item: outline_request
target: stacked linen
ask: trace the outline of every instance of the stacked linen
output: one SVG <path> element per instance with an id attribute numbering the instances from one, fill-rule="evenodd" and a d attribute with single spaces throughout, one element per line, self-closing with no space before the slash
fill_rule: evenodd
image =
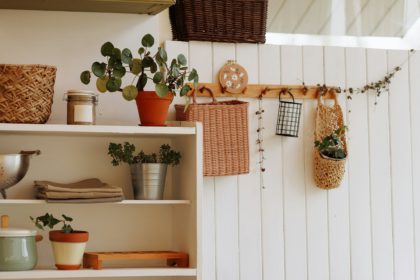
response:
<path id="1" fill-rule="evenodd" d="M 96 178 L 92 178 L 77 182 L 66 184 L 59 183 L 48 181 L 34 181 L 34 184 L 37 191 L 36 197 L 40 199 L 45 199 L 49 202 L 72 203 L 84 203 L 107 202 L 116 202 L 121 201 L 125 198 L 121 187 L 111 186 L 103 182 Z"/>

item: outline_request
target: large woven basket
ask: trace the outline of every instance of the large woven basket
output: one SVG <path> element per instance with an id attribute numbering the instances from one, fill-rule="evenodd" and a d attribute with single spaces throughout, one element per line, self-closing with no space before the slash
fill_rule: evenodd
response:
<path id="1" fill-rule="evenodd" d="M 267 12 L 268 0 L 177 0 L 175 5 L 171 6 L 169 11 L 173 37 L 174 40 L 188 41 L 192 40 L 222 42 L 264 43 L 265 41 Z"/>
<path id="2" fill-rule="evenodd" d="M 327 159 L 321 156 L 319 151 L 315 147 L 314 152 L 314 177 L 317 187 L 324 189 L 331 189 L 339 187 L 344 177 L 346 160 Z M 344 126 L 343 114 L 340 106 L 335 96 L 335 103 L 332 107 L 322 104 L 320 96 L 319 96 L 317 111 L 315 129 L 315 140 L 320 140 L 324 137 L 331 134 L 335 130 Z M 344 143 L 344 148 L 347 153 L 347 147 L 344 134 L 342 140 Z"/>
<path id="3" fill-rule="evenodd" d="M 197 104 L 194 100 L 194 103 L 189 105 L 186 111 L 184 105 L 175 105 L 176 113 L 176 119 L 180 121 L 197 121 L 203 123 L 203 154 L 204 176 L 220 176 L 244 174 L 249 173 L 249 154 L 248 131 L 248 102 L 234 100 L 229 101 L 214 101 L 210 103 Z"/>
<path id="4" fill-rule="evenodd" d="M 0 64 L 0 122 L 5 123 L 34 123 L 38 124 L 47 122 L 51 112 L 51 108 L 53 100 L 56 67 L 44 65 L 26 65 Z"/>

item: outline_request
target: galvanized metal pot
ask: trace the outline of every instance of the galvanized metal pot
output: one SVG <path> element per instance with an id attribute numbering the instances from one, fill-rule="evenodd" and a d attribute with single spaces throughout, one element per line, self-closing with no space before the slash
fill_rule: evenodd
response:
<path id="1" fill-rule="evenodd" d="M 167 164 L 153 163 L 145 163 L 141 164 L 131 164 L 130 167 L 132 181 L 132 185 L 134 193 L 134 199 L 141 200 L 159 200 L 163 199 L 164 188 L 167 170 Z"/>

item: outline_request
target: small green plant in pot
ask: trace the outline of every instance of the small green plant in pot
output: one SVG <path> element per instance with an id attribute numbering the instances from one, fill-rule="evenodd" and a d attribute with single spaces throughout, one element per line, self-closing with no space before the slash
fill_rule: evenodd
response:
<path id="1" fill-rule="evenodd" d="M 73 221 L 73 219 L 63 214 L 60 218 L 56 218 L 51 214 L 47 213 L 43 215 L 35 218 L 31 216 L 30 218 L 34 223 L 36 227 L 42 230 L 46 228 L 52 229 L 57 225 L 62 224 L 61 230 L 49 230 L 49 240 L 51 241 L 56 265 L 57 268 L 61 270 L 75 270 L 80 269 L 86 244 L 89 238 L 89 233 L 85 231 L 74 230 L 69 223 Z"/>
<path id="2" fill-rule="evenodd" d="M 124 98 L 129 101 L 135 99 L 138 107 L 139 115 L 142 125 L 152 125 L 161 126 L 165 124 L 168 108 L 173 99 L 173 96 L 177 94 L 184 96 L 192 89 L 186 82 L 193 82 L 195 87 L 197 87 L 198 81 L 198 75 L 195 69 L 188 71 L 187 60 L 183 54 L 179 54 L 176 58 L 169 60 L 165 48 L 159 47 L 154 54 L 151 50 L 155 42 L 152 34 L 145 34 L 141 40 L 141 45 L 137 52 L 139 57 L 135 58 L 132 52 L 128 48 L 120 49 L 116 47 L 110 42 L 104 43 L 101 48 L 101 53 L 105 58 L 105 62 L 96 61 L 92 63 L 91 70 L 83 71 L 80 76 L 81 82 L 85 84 L 90 84 L 92 73 L 96 78 L 96 86 L 99 92 L 112 92 L 121 91 Z M 122 78 L 129 72 L 133 77 L 131 84 L 123 86 Z M 155 91 L 145 91 L 145 87 L 149 79 L 155 84 Z"/>
<path id="3" fill-rule="evenodd" d="M 111 163 L 115 166 L 117 166 L 122 163 L 126 163 L 129 164 L 130 168 L 134 198 L 140 200 L 158 200 L 163 199 L 164 188 L 165 184 L 167 169 L 167 165 L 175 166 L 179 164 L 181 159 L 181 154 L 170 147 L 170 145 L 166 144 L 162 144 L 158 153 L 147 154 L 142 151 L 136 154 L 134 145 L 126 142 L 124 144 L 110 143 L 108 149 L 108 153 L 112 159 Z"/>
<path id="4" fill-rule="evenodd" d="M 314 142 L 316 148 L 318 149 L 321 156 L 326 159 L 339 160 L 343 160 L 347 158 L 347 153 L 344 141 L 345 132 L 347 128 L 346 126 L 342 126 L 320 140 Z"/>

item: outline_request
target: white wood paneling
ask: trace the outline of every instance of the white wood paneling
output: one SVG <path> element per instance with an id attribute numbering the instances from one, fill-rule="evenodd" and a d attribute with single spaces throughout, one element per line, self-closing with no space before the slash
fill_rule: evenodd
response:
<path id="1" fill-rule="evenodd" d="M 392 214 L 391 180 L 390 169 L 389 123 L 388 114 L 388 100 L 387 96 L 377 97 L 374 92 L 368 96 L 369 139 L 370 161 L 371 206 L 372 230 L 372 245 L 373 279 L 393 279 L 393 251 L 392 228 L 393 223 Z M 383 75 L 383 69 L 387 69 L 386 51 L 380 50 L 367 50 L 367 80 L 374 81 L 381 79 Z M 376 101 L 379 104 L 375 105 Z"/>
<path id="2" fill-rule="evenodd" d="M 258 109 L 258 104 L 249 99 L 243 101 L 252 101 L 248 109 L 250 166 L 250 174 L 238 176 L 239 209 L 239 231 L 240 261 L 240 271 L 241 279 L 246 280 L 262 280 L 261 227 L 255 225 L 261 225 L 261 192 L 259 171 L 258 164 L 258 147 L 256 143 L 257 139 L 258 117 L 255 113 Z M 249 82 L 254 84 L 259 82 L 259 67 L 258 45 L 254 44 L 238 44 L 236 50 L 236 58 L 237 62 L 247 69 Z"/>
<path id="3" fill-rule="evenodd" d="M 264 129 L 265 166 L 269 166 L 264 174 L 264 183 L 265 189 L 262 190 L 262 249 L 263 271 L 264 279 L 276 279 L 280 280 L 284 279 L 284 243 L 283 220 L 283 187 L 282 180 L 283 176 L 282 169 L 282 137 L 275 135 L 278 106 L 278 101 L 263 99 L 263 106 L 265 111 L 264 118 Z M 275 84 L 280 84 L 280 47 L 271 45 L 259 45 L 259 64 L 260 72 L 259 79 L 260 83 Z"/>
<path id="4" fill-rule="evenodd" d="M 329 237 L 329 261 L 330 279 L 336 279 L 347 280 L 351 278 L 350 269 L 350 241 L 349 226 L 348 173 L 347 171 L 340 187 L 336 189 L 328 191 L 328 215 Z M 343 48 L 329 47 L 325 47 L 324 52 L 325 83 L 329 85 L 338 85 L 344 88 L 345 82 L 345 51 Z M 338 99 L 343 111 L 344 117 L 346 122 L 347 113 L 346 98 L 344 94 L 340 94 Z"/>
<path id="5" fill-rule="evenodd" d="M 412 191 L 411 148 L 410 99 L 407 67 L 404 67 L 395 77 L 394 82 L 390 86 L 389 103 L 391 157 L 391 176 L 392 188 L 393 216 L 394 252 L 395 280 L 409 280 L 414 279 L 415 272 L 414 261 L 414 247 Z M 388 51 L 388 60 L 389 70 L 407 60 L 407 51 Z"/>
<path id="6" fill-rule="evenodd" d="M 416 280 L 420 280 L 420 173 L 417 171 L 420 170 L 420 151 L 419 146 L 415 143 L 420 143 L 420 95 L 418 94 L 420 91 L 420 81 L 418 78 L 420 74 L 420 54 L 415 54 L 412 58 L 409 64 L 410 76 L 410 90 L 411 96 L 410 100 L 411 106 L 411 119 L 412 141 L 413 179 L 413 185 L 414 224 L 415 228 L 414 232 L 416 271 Z"/>
<path id="7" fill-rule="evenodd" d="M 349 181 L 350 228 L 351 248 L 351 272 L 353 279 L 372 279 L 371 240 L 370 207 L 369 162 L 368 132 L 367 101 L 366 95 L 354 95 L 351 106 L 351 112 L 348 116 L 348 133 L 349 141 L 348 145 L 349 155 L 348 161 Z M 346 49 L 346 72 L 347 86 L 357 87 L 366 84 L 366 54 L 364 49 Z M 354 108 L 358 108 L 356 112 Z"/>
<path id="8" fill-rule="evenodd" d="M 306 279 L 307 275 L 307 243 L 306 224 L 307 220 L 306 213 L 306 198 L 305 189 L 304 164 L 304 143 L 302 135 L 300 138 L 283 137 L 282 141 L 283 159 L 283 174 L 289 174 L 282 178 L 284 190 L 284 214 L 285 262 L 285 269 L 286 279 Z M 283 46 L 281 49 L 281 82 L 284 84 L 298 84 L 303 80 L 302 65 L 302 47 Z"/>
<path id="9" fill-rule="evenodd" d="M 278 105 L 278 99 L 264 99 L 264 134 L 266 157 L 265 189 L 260 189 L 255 138 L 257 100 L 250 100 L 250 137 L 251 171 L 249 175 L 205 178 L 203 216 L 203 280 L 210 280 L 279 280 L 323 279 L 356 280 L 420 280 L 419 272 L 420 236 L 420 176 L 418 171 L 420 151 L 415 143 L 419 142 L 420 103 L 419 92 L 420 55 L 415 55 L 409 69 L 406 64 L 392 81 L 390 97 L 385 92 L 377 101 L 374 95 L 355 94 L 349 101 L 343 93 L 338 96 L 349 126 L 348 138 L 349 156 L 345 178 L 339 188 L 328 191 L 315 188 L 312 177 L 313 124 L 317 102 L 305 99 L 299 139 L 275 136 Z M 229 59 L 235 59 L 247 69 L 252 83 L 283 84 L 300 84 L 303 79 L 306 84 L 324 83 L 344 87 L 357 87 L 383 78 L 387 71 L 407 60 L 407 52 L 369 50 L 354 48 L 281 46 L 190 42 L 176 45 L 176 52 L 183 50 L 189 54 L 190 64 L 198 69 L 201 82 L 216 81 L 217 70 Z"/>
<path id="10" fill-rule="evenodd" d="M 306 204 L 307 226 L 307 250 L 308 274 L 310 279 L 320 280 L 329 278 L 329 252 L 328 243 L 329 239 L 328 226 L 328 208 L 327 193 L 324 189 L 317 188 L 313 179 L 313 149 L 315 122 L 314 124 L 317 102 L 316 100 L 309 100 L 304 103 L 303 118 L 303 129 L 304 133 L 301 136 L 304 142 L 304 151 L 305 155 L 304 164 L 305 181 L 306 189 Z M 323 47 L 303 47 L 303 77 L 306 84 L 324 84 Z"/>
<path id="11" fill-rule="evenodd" d="M 216 219 L 215 223 L 216 237 L 216 279 L 222 280 L 227 279 L 235 280 L 240 279 L 240 275 L 239 258 L 240 254 L 239 249 L 239 234 L 238 191 L 238 176 L 227 176 L 225 177 L 217 177 L 215 180 L 215 211 Z M 213 78 L 215 83 L 218 80 L 217 75 L 220 68 L 225 64 L 227 60 L 235 59 L 235 44 L 213 43 Z"/>

